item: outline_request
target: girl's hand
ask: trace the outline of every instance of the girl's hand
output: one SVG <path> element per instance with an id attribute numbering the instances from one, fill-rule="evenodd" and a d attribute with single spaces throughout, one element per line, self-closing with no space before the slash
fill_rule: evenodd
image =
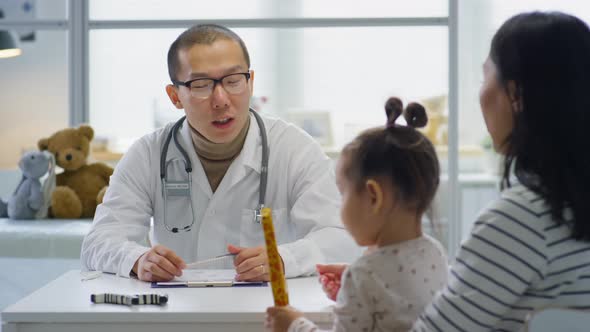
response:
<path id="1" fill-rule="evenodd" d="M 345 264 L 335 264 L 325 265 L 317 264 L 316 269 L 319 275 L 319 280 L 322 286 L 323 291 L 326 293 L 327 297 L 336 302 L 337 295 L 340 289 L 341 285 L 341 279 L 343 271 L 349 266 Z"/>
<path id="2" fill-rule="evenodd" d="M 265 327 L 268 331 L 279 332 L 287 331 L 291 323 L 298 318 L 303 316 L 304 314 L 290 306 L 278 307 L 280 306 L 275 306 L 267 308 L 267 312 L 265 324 Z"/>
<path id="3" fill-rule="evenodd" d="M 371 254 L 377 250 L 378 248 L 375 246 L 368 246 L 364 252 L 363 251 L 363 255 L 367 255 Z"/>

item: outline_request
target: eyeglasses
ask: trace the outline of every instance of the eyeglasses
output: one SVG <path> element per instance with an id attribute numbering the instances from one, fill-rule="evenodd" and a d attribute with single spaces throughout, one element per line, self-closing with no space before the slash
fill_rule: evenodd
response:
<path id="1" fill-rule="evenodd" d="M 173 81 L 173 84 L 185 86 L 190 89 L 192 96 L 198 98 L 208 98 L 212 93 L 218 83 L 230 94 L 240 94 L 246 90 L 248 81 L 251 75 L 248 71 L 244 73 L 235 73 L 224 76 L 218 79 L 208 78 L 199 78 L 185 82 Z"/>

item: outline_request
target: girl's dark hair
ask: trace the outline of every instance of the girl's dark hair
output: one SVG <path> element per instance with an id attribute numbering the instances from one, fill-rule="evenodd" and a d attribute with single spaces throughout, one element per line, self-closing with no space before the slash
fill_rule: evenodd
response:
<path id="1" fill-rule="evenodd" d="M 504 143 L 505 157 L 502 184 L 502 188 L 511 186 L 509 178 L 512 165 L 516 176 L 520 183 L 540 195 L 551 209 L 552 216 L 557 222 L 571 225 L 574 238 L 581 240 L 590 240 L 590 205 L 588 201 L 590 189 L 590 143 L 588 127 L 590 123 L 590 30 L 586 24 L 576 17 L 558 12 L 533 12 L 516 15 L 505 22 L 494 36 L 491 44 L 490 57 L 497 67 L 498 80 L 508 92 L 508 82 L 514 82 L 519 108 L 513 111 L 514 128 Z M 565 208 L 571 208 L 574 217 L 566 218 Z"/>
<path id="2" fill-rule="evenodd" d="M 439 163 L 432 143 L 421 133 L 414 128 L 426 126 L 428 120 L 426 111 L 422 105 L 415 103 L 411 103 L 404 109 L 400 99 L 393 97 L 387 101 L 385 106 L 387 117 L 387 123 L 385 127 L 369 129 L 361 134 L 343 148 L 342 154 L 347 157 L 345 173 L 348 179 L 354 182 L 359 190 L 363 187 L 366 180 L 375 177 L 385 177 L 389 178 L 398 198 L 408 208 L 414 208 L 420 216 L 429 208 L 439 184 Z M 396 124 L 397 119 L 402 113 L 408 126 Z"/>

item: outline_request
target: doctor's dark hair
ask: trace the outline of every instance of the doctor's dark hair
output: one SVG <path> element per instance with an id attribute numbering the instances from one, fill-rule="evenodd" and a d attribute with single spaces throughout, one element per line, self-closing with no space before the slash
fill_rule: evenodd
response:
<path id="1" fill-rule="evenodd" d="M 178 36 L 176 40 L 170 46 L 167 57 L 169 75 L 172 82 L 178 81 L 176 77 L 179 67 L 179 59 L 178 54 L 181 50 L 188 49 L 195 45 L 200 44 L 211 45 L 216 41 L 221 39 L 232 40 L 238 43 L 243 53 L 248 69 L 250 68 L 250 60 L 249 53 L 242 39 L 234 32 L 226 27 L 214 24 L 204 24 L 200 25 L 196 25 L 188 29 Z"/>
<path id="2" fill-rule="evenodd" d="M 415 103 L 411 103 L 404 109 L 400 98 L 392 97 L 387 102 L 385 106 L 387 121 L 385 128 L 373 128 L 362 133 L 343 148 L 342 155 L 347 158 L 344 171 L 347 178 L 356 184 L 357 190 L 361 190 L 368 179 L 378 177 L 389 178 L 397 196 L 406 208 L 416 209 L 418 215 L 422 215 L 430 206 L 439 185 L 439 162 L 434 148 L 431 142 L 421 133 L 416 128 L 424 127 L 428 120 L 426 111 L 422 105 Z M 400 115 L 403 115 L 408 125 L 395 124 Z"/>
<path id="3" fill-rule="evenodd" d="M 503 144 L 504 161 L 502 187 L 510 187 L 510 176 L 512 168 L 519 182 L 542 197 L 547 204 L 553 218 L 558 223 L 571 225 L 573 238 L 590 241 L 590 206 L 588 202 L 590 182 L 590 140 L 588 134 L 590 119 L 590 29 L 584 22 L 573 16 L 558 12 L 531 12 L 513 16 L 502 25 L 493 38 L 489 57 L 498 70 L 497 79 L 508 93 L 509 82 L 515 86 L 517 108 L 513 110 L 513 129 Z M 571 208 L 574 217 L 566 215 L 566 208 Z"/>

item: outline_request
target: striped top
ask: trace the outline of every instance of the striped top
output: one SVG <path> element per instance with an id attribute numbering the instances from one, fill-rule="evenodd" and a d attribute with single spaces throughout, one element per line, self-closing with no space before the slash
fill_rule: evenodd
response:
<path id="1" fill-rule="evenodd" d="M 535 310 L 546 307 L 563 307 L 583 309 L 590 309 L 590 243 L 577 241 L 572 238 L 570 228 L 564 225 L 557 225 L 552 219 L 549 208 L 541 197 L 522 186 L 515 186 L 503 192 L 501 198 L 484 210 L 477 219 L 469 237 L 462 245 L 450 272 L 448 285 L 435 298 L 415 324 L 412 331 L 518 331 L 523 329 L 527 316 Z"/>

